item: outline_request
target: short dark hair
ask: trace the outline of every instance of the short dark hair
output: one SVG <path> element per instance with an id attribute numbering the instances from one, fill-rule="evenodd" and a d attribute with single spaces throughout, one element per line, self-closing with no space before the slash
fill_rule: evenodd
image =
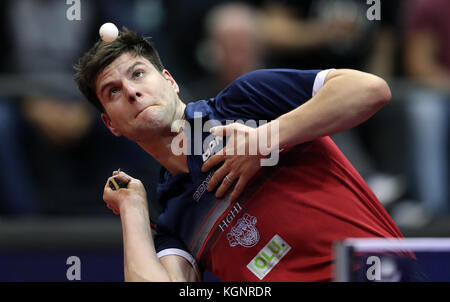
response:
<path id="1" fill-rule="evenodd" d="M 123 27 L 117 39 L 112 42 L 105 42 L 101 40 L 97 41 L 93 47 L 81 57 L 77 64 L 74 65 L 75 72 L 74 79 L 80 90 L 90 103 L 92 103 L 101 113 L 106 113 L 96 93 L 96 80 L 99 73 L 116 59 L 125 53 L 130 53 L 135 55 L 144 57 L 152 63 L 158 71 L 162 72 L 164 67 L 157 51 L 151 42 L 146 38 L 124 27 Z"/>

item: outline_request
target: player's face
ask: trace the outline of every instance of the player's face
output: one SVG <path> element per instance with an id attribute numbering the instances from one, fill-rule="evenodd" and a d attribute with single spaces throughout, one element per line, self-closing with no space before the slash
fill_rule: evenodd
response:
<path id="1" fill-rule="evenodd" d="M 102 117 L 105 124 L 115 136 L 123 135 L 136 142 L 152 139 L 155 135 L 159 135 L 164 131 L 169 131 L 175 116 L 179 101 L 177 93 L 179 92 L 177 84 L 167 70 L 160 72 L 145 58 L 126 53 L 119 57 L 98 74 L 96 82 L 96 92 L 106 112 Z"/>

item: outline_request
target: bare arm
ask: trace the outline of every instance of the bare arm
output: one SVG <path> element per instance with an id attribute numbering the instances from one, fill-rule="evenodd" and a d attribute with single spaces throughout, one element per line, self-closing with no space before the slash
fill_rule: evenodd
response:
<path id="1" fill-rule="evenodd" d="M 122 172 L 119 175 L 116 171 L 114 176 L 118 176 L 124 183 L 128 183 L 128 188 L 114 191 L 106 184 L 103 198 L 108 205 L 116 214 L 120 214 L 122 224 L 124 251 L 124 263 L 125 281 L 160 281 L 164 282 L 171 281 L 198 281 L 195 271 L 191 264 L 182 257 L 174 255 L 169 255 L 159 259 L 157 258 L 151 231 L 145 190 L 141 182 L 129 176 Z"/>
<path id="2" fill-rule="evenodd" d="M 297 108 L 279 117 L 276 121 L 279 121 L 279 145 L 283 147 L 297 145 L 317 138 L 334 134 L 351 128 L 365 121 L 383 107 L 391 98 L 391 92 L 386 82 L 377 76 L 354 70 L 342 69 L 330 71 L 322 87 L 315 96 L 305 103 Z"/>
<path id="3" fill-rule="evenodd" d="M 271 122 L 261 126 L 256 129 L 235 123 L 227 126 L 219 126 L 212 130 L 213 134 L 221 136 L 232 134 L 234 138 L 229 137 L 231 142 L 236 138 L 246 138 L 236 140 L 235 144 L 228 144 L 224 149 L 207 160 L 201 169 L 204 173 L 214 166 L 223 161 L 223 165 L 216 171 L 208 184 L 207 190 L 211 191 L 221 182 L 216 194 L 218 198 L 222 197 L 235 181 L 237 182 L 230 196 L 230 200 L 235 200 L 243 191 L 247 183 L 257 172 L 260 168 L 260 160 L 264 154 L 250 155 L 235 155 L 237 150 L 250 150 L 251 144 L 260 146 L 255 139 L 264 135 L 269 137 L 266 141 L 277 141 L 274 145 L 270 146 L 269 151 L 276 152 L 280 148 L 285 148 L 311 141 L 317 138 L 334 134 L 353 127 L 365 121 L 385 105 L 391 98 L 391 92 L 386 82 L 377 76 L 354 70 L 340 69 L 342 70 L 333 70 L 328 73 L 323 86 L 314 97 L 302 105 Z M 277 133 L 271 133 L 274 128 Z M 274 135 L 279 137 L 273 139 Z"/>

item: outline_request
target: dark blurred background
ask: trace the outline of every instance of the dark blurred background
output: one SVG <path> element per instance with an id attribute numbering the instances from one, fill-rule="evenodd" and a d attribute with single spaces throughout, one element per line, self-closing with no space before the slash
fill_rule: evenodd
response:
<path id="1" fill-rule="evenodd" d="M 442 237 L 450 235 L 449 188 L 450 37 L 450 0 L 381 0 L 381 20 L 369 20 L 366 13 L 370 7 L 365 0 L 286 0 L 282 1 L 260 0 L 237 1 L 199 0 L 132 0 L 128 1 L 80 0 L 80 20 L 69 20 L 67 12 L 74 5 L 62 0 L 17 0 L 0 2 L 0 138 L 0 267 L 0 281 L 44 281 L 65 279 L 65 268 L 40 273 L 48 263 L 71 253 L 86 254 L 91 272 L 104 272 L 99 275 L 92 274 L 84 281 L 114 281 L 122 278 L 120 219 L 109 211 L 102 200 L 102 192 L 107 178 L 118 168 L 143 181 L 148 191 L 151 216 L 156 217 L 160 209 L 154 201 L 160 166 L 133 142 L 113 136 L 103 125 L 99 115 L 81 96 L 72 80 L 73 64 L 98 38 L 98 29 L 104 22 L 113 22 L 119 27 L 125 26 L 153 39 L 165 65 L 180 85 L 182 99 L 186 102 L 213 97 L 238 76 L 258 68 L 286 68 L 309 69 L 352 68 L 376 74 L 387 80 L 391 87 L 393 98 L 390 104 L 362 125 L 332 137 L 360 173 L 407 237 Z M 37 260 L 24 265 L 28 250 Z M 108 266 L 118 268 L 111 274 L 104 267 Z"/>

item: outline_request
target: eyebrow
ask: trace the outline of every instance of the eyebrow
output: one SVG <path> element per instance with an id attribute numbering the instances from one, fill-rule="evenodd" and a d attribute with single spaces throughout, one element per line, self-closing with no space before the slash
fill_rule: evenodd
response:
<path id="1" fill-rule="evenodd" d="M 130 74 L 134 69 L 136 66 L 140 65 L 144 65 L 146 64 L 140 61 L 137 61 L 126 70 L 126 74 Z M 102 96 L 104 92 L 105 89 L 115 83 L 113 82 L 115 81 L 110 81 L 103 85 L 102 86 L 100 90 L 100 95 Z"/>
<path id="2" fill-rule="evenodd" d="M 140 61 L 138 61 L 136 62 L 127 69 L 126 73 L 129 74 L 133 71 L 136 66 L 140 65 L 144 65 L 146 64 Z"/>

